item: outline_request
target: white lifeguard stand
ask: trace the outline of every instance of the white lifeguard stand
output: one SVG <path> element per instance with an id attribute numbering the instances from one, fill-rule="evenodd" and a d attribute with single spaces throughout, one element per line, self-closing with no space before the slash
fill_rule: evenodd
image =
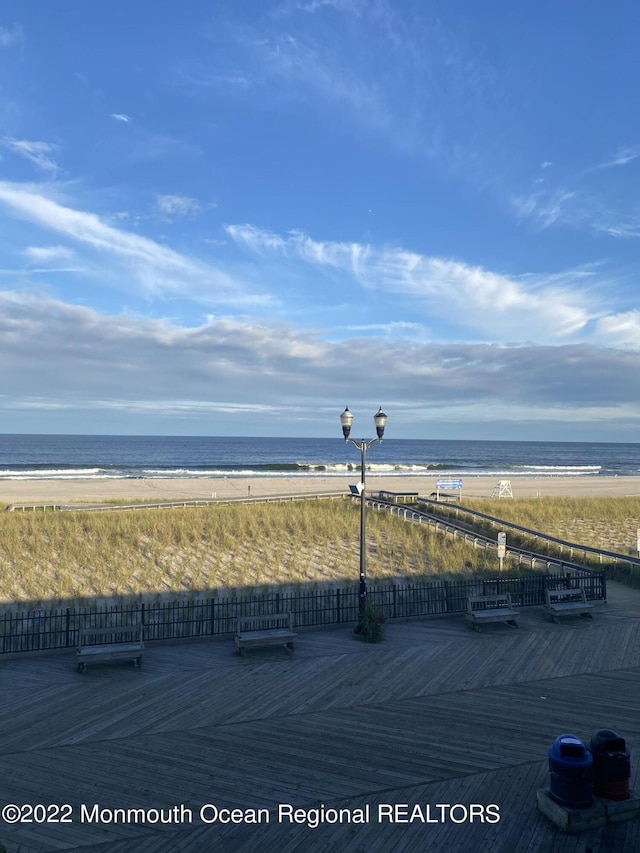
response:
<path id="1" fill-rule="evenodd" d="M 491 497 L 495 497 L 499 498 L 508 497 L 513 498 L 513 494 L 510 480 L 500 480 L 496 485 L 492 493 Z"/>

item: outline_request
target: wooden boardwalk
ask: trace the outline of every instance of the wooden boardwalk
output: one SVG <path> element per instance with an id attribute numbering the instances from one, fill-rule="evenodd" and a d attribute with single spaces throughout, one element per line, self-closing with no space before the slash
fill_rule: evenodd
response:
<path id="1" fill-rule="evenodd" d="M 588 740 L 600 727 L 617 729 L 632 750 L 632 788 L 640 788 L 640 593 L 611 585 L 610 604 L 596 608 L 593 622 L 578 618 L 552 624 L 542 609 L 523 610 L 518 630 L 498 623 L 478 634 L 469 630 L 462 616 L 389 624 L 383 644 L 362 644 L 343 626 L 300 633 L 295 656 L 278 649 L 257 650 L 240 659 L 232 639 L 148 646 L 141 672 L 125 664 L 77 673 L 73 654 L 0 659 L 0 804 L 70 804 L 73 822 L 0 824 L 0 841 L 12 852 L 81 851 L 85 853 L 302 853 L 332 851 L 366 853 L 549 853 L 640 849 L 640 821 L 636 820 L 571 836 L 563 835 L 535 810 L 535 792 L 547 782 L 546 749 L 559 734 L 570 732 Z M 350 809 L 352 817 L 370 810 L 365 823 L 324 823 L 316 828 L 278 818 L 279 803 L 304 808 Z M 259 824 L 203 823 L 198 812 L 205 803 L 228 809 L 267 809 L 269 820 Z M 465 816 L 462 808 L 440 822 L 436 804 L 497 804 L 500 822 L 454 822 Z M 431 804 L 431 822 L 394 823 L 379 819 L 378 806 Z M 164 809 L 172 823 L 106 821 L 115 809 Z M 81 804 L 106 810 L 101 821 L 82 820 Z"/>

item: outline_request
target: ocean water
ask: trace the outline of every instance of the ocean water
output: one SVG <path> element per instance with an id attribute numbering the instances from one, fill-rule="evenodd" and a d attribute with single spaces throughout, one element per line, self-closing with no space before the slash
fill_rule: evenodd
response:
<path id="1" fill-rule="evenodd" d="M 359 470 L 360 453 L 353 445 L 344 443 L 339 437 L 327 439 L 221 437 L 20 435 L 0 434 L 0 480 L 135 478 L 171 478 L 269 476 L 331 477 Z M 529 442 L 405 440 L 391 438 L 375 444 L 367 451 L 367 471 L 376 476 L 489 476 L 511 478 L 521 476 L 550 477 L 587 475 L 618 476 L 640 475 L 640 443 Z"/>

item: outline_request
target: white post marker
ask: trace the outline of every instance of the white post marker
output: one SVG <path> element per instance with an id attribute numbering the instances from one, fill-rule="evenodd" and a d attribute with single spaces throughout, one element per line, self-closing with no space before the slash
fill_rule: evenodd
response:
<path id="1" fill-rule="evenodd" d="M 497 544 L 499 564 L 499 571 L 502 571 L 503 565 L 503 561 L 506 555 L 506 533 L 500 532 L 497 537 Z"/>
<path id="2" fill-rule="evenodd" d="M 637 531 L 637 549 L 638 555 L 640 558 L 640 528 L 638 528 Z"/>

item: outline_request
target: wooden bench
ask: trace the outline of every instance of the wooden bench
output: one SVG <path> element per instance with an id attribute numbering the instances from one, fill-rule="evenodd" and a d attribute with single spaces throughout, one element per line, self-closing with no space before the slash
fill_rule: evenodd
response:
<path id="1" fill-rule="evenodd" d="M 593 618 L 591 611 L 593 607 L 593 603 L 587 602 L 584 589 L 580 588 L 573 589 L 561 589 L 557 590 L 549 589 L 546 590 L 546 610 L 550 613 L 552 622 L 556 622 L 558 617 L 564 616 L 577 615 L 583 616 L 587 618 Z"/>
<path id="2" fill-rule="evenodd" d="M 297 635 L 292 629 L 291 613 L 281 613 L 277 614 L 245 617 L 239 617 L 235 637 L 235 641 L 242 657 L 246 648 L 276 645 L 283 645 L 287 651 L 293 651 L 293 643 Z"/>
<path id="3" fill-rule="evenodd" d="M 467 609 L 466 618 L 474 629 L 480 631 L 481 625 L 491 622 L 505 622 L 513 627 L 517 627 L 517 618 L 519 614 L 512 606 L 510 593 L 479 596 L 472 596 L 467 599 Z"/>
<path id="4" fill-rule="evenodd" d="M 90 627 L 85 627 L 79 630 L 79 636 L 77 654 L 77 664 L 79 672 L 84 672 L 88 663 L 108 663 L 120 660 L 131 660 L 136 668 L 141 666 L 144 649 L 143 636 L 143 627 L 140 623 L 135 625 L 102 628 Z"/>

